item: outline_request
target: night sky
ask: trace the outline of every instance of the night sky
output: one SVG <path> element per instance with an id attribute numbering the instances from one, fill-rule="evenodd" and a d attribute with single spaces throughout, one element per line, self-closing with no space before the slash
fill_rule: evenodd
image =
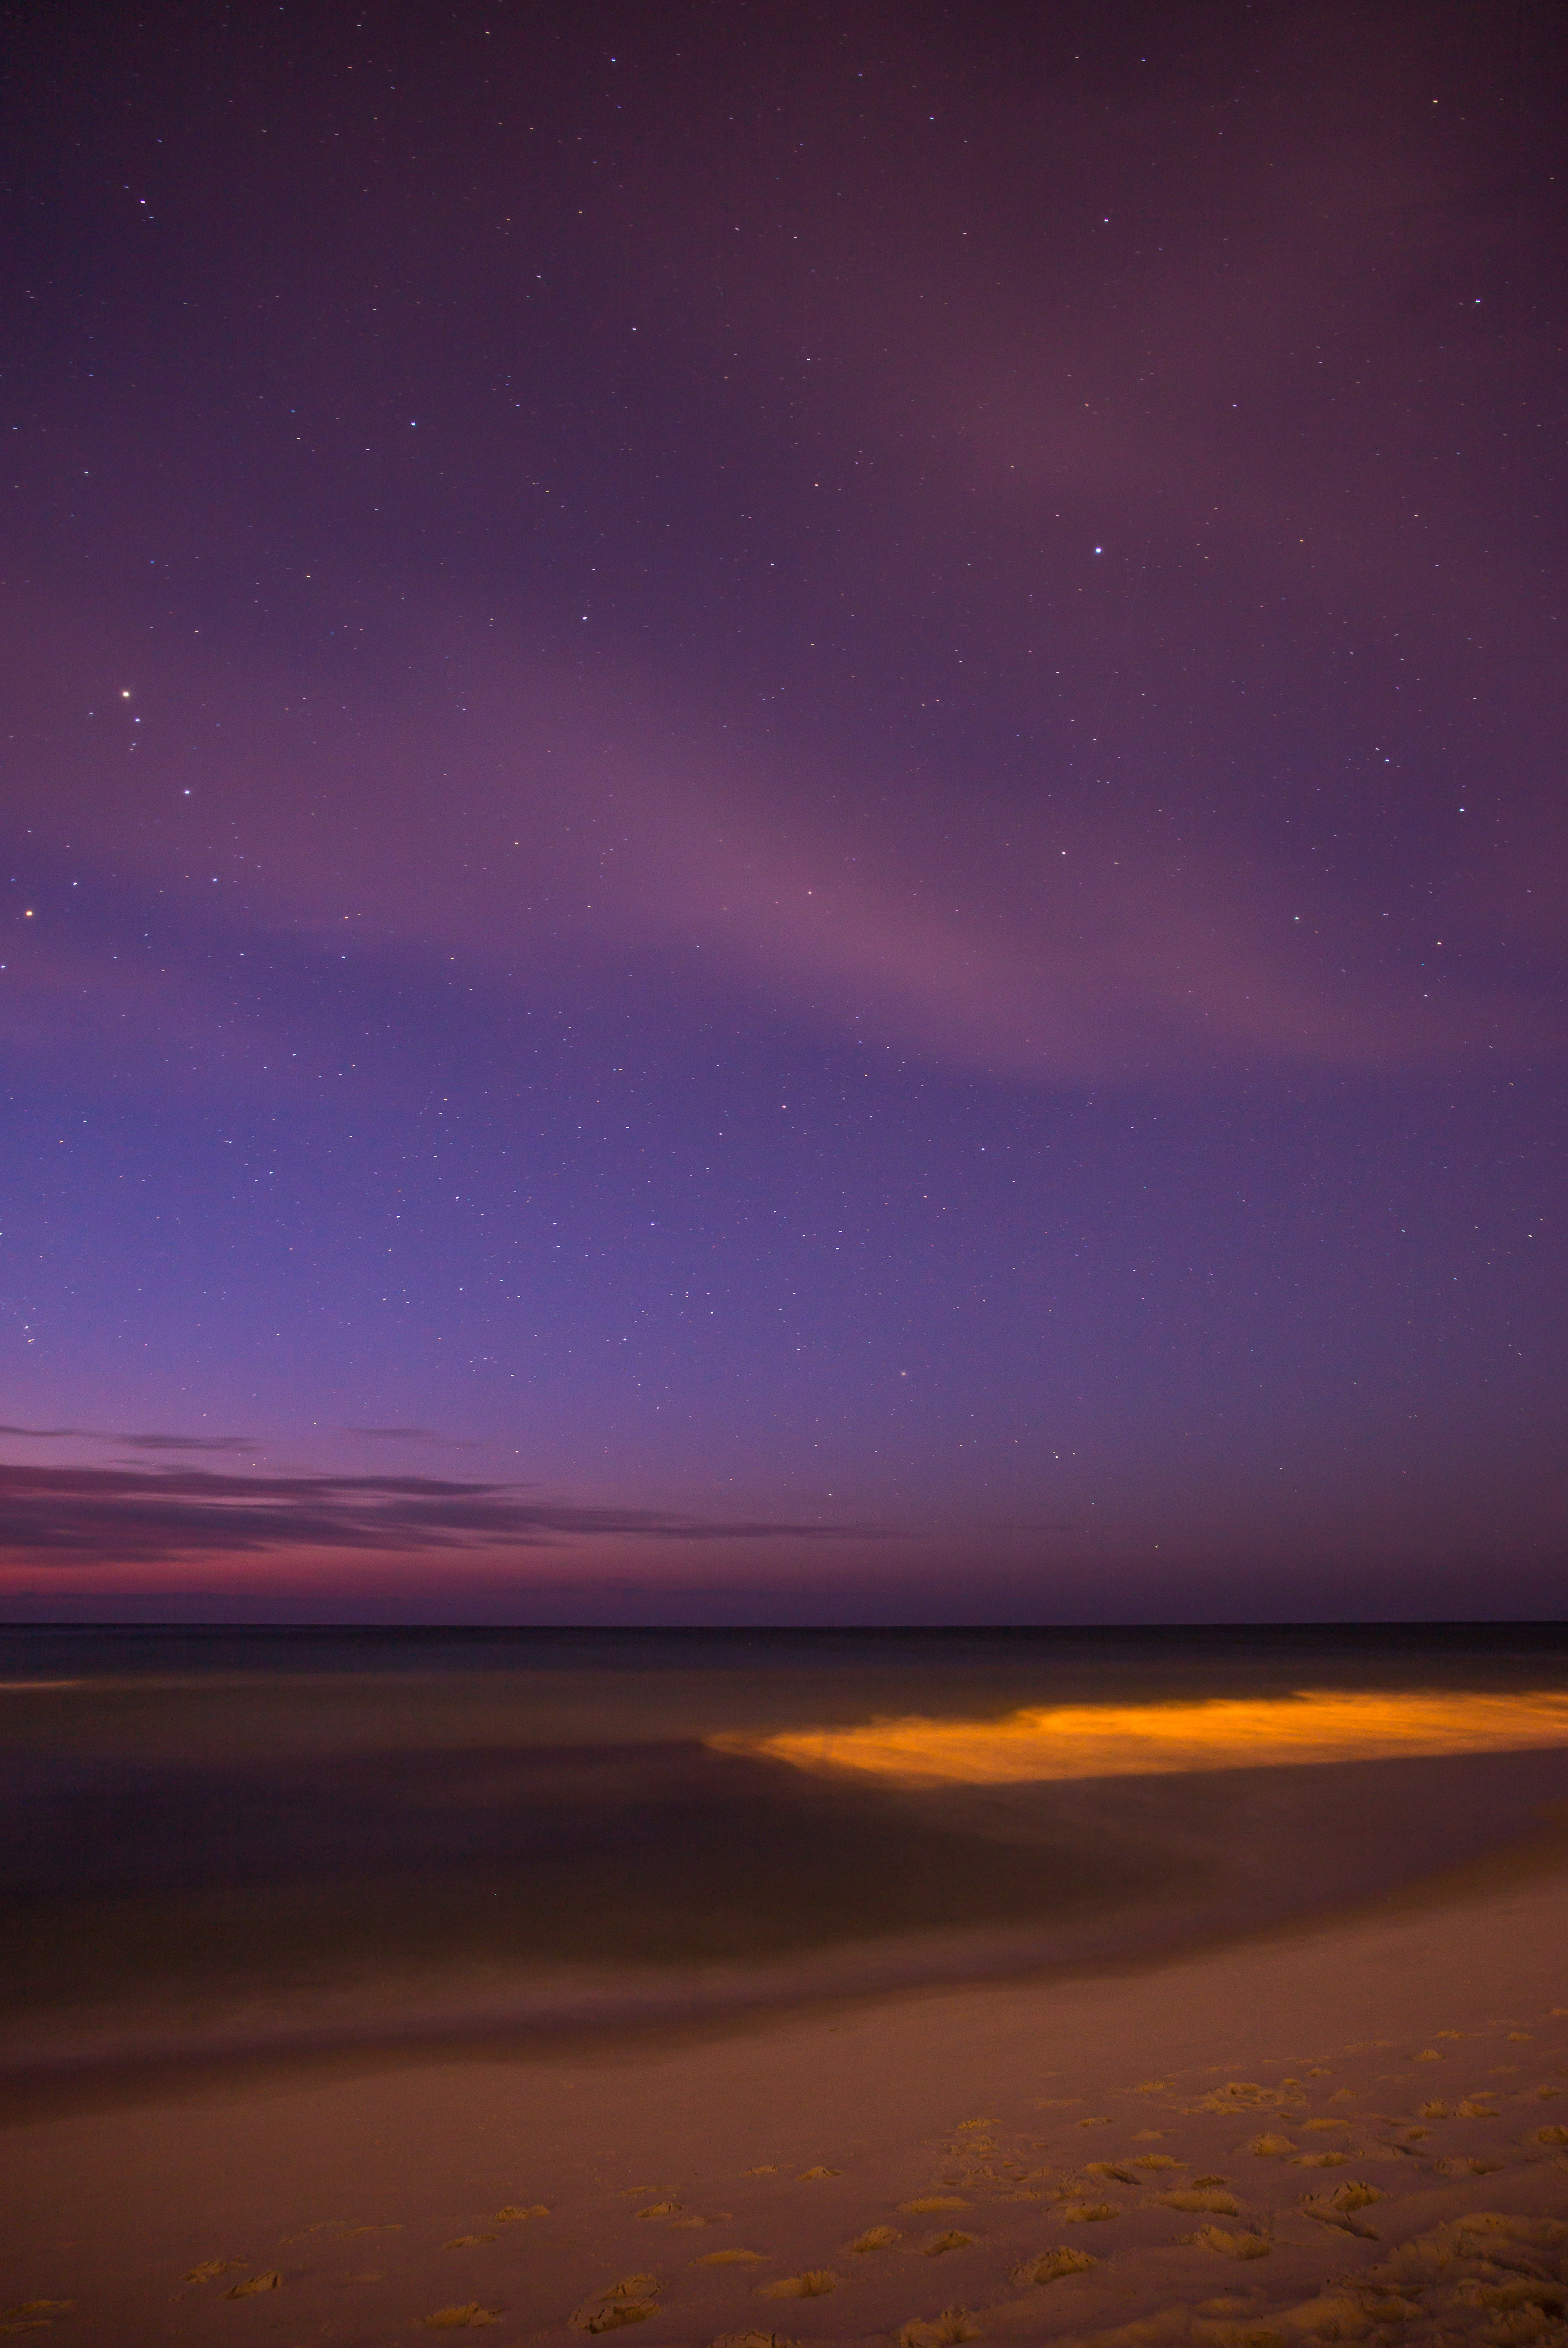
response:
<path id="1" fill-rule="evenodd" d="M 24 1614 L 585 1622 L 1043 1622 L 1557 1614 L 1568 1582 L 1563 675 L 1565 90 L 1540 6 L 579 5 L 13 5 L 4 14 L 0 876 L 0 1611 Z"/>

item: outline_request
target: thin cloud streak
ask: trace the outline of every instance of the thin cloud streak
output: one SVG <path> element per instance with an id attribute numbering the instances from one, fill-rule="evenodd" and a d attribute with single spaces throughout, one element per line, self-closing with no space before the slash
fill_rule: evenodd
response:
<path id="1" fill-rule="evenodd" d="M 1554 994 L 1563 940 L 1490 842 L 1476 852 L 1444 917 L 1441 973 L 1429 967 L 1430 922 L 1389 921 L 1383 885 L 1321 871 L 1276 841 L 1241 847 L 1218 819 L 1103 812 L 1070 789 L 1042 750 L 1031 804 L 979 797 L 959 819 L 937 791 L 887 772 L 884 797 L 900 816 L 841 811 L 864 798 L 838 756 L 768 737 L 611 654 L 567 672 L 474 648 L 450 616 L 427 623 L 464 675 L 465 736 L 424 706 L 343 701 L 330 808 L 296 778 L 298 746 L 266 706 L 289 688 L 239 695 L 192 653 L 145 685 L 149 703 L 211 697 L 225 712 L 217 762 L 248 853 L 221 897 L 173 884 L 184 849 L 137 820 L 137 802 L 82 807 L 106 862 L 87 874 L 100 932 L 50 927 L 15 971 L 29 1009 L 12 1040 L 23 1054 L 101 1048 L 111 1029 L 83 1008 L 111 984 L 119 1001 L 147 913 L 130 871 L 164 890 L 157 970 L 139 973 L 135 1014 L 111 1030 L 115 1054 L 185 1053 L 239 1086 L 302 1081 L 278 974 L 305 956 L 314 973 L 411 949 L 527 993 L 537 973 L 559 964 L 613 992 L 627 950 L 698 951 L 713 986 L 764 992 L 829 1029 L 1027 1084 L 1269 1068 L 1426 1070 L 1558 1059 L 1564 1037 Z M 106 651 L 83 638 L 56 661 L 55 703 L 79 700 Z M 1520 921 L 1534 924 L 1530 954 L 1498 960 L 1495 940 Z M 253 977 L 218 1004 L 211 970 L 226 962 Z M 1560 845 L 1556 823 L 1530 815 L 1532 849 Z M 172 756 L 156 779 L 167 790 L 194 767 Z M 421 790 L 433 765 L 446 779 L 439 808 Z M 98 795 L 86 764 L 77 785 L 85 804 Z"/>
<path id="2" fill-rule="evenodd" d="M 405 1476 L 242 1476 L 197 1469 L 51 1468 L 0 1466 L 0 1555 L 36 1564 L 91 1566 L 287 1550 L 419 1552 L 540 1547 L 587 1538 L 695 1542 L 788 1539 L 810 1541 L 889 1537 L 892 1528 L 864 1523 L 811 1523 L 756 1518 L 712 1519 L 671 1511 L 528 1498 L 518 1485 Z"/>
<path id="3" fill-rule="evenodd" d="M 157 1452 L 253 1453 L 261 1447 L 251 1437 L 240 1435 L 210 1437 L 164 1433 L 123 1434 L 116 1431 L 70 1426 L 41 1427 L 0 1424 L 0 1437 L 42 1441 L 67 1440 L 88 1441 Z"/>

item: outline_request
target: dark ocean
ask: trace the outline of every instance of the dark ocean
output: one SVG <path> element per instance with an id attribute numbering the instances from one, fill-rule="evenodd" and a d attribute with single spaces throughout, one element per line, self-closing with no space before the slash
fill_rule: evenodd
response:
<path id="1" fill-rule="evenodd" d="M 1250 1766 L 1245 1741 L 1215 1766 L 1007 1783 L 919 1781 L 797 1765 L 762 1746 L 778 1733 L 857 1729 L 880 1719 L 989 1723 L 1035 1706 L 1153 1707 L 1251 1699 L 1276 1705 L 1299 1691 L 1407 1694 L 1568 1694 L 1568 1625 L 1365 1629 L 818 1632 L 29 1628 L 0 1632 L 1 2074 L 16 2087 L 99 2067 L 620 2030 L 1062 1967 L 1123 1965 L 1390 1899 L 1434 1898 L 1477 1869 L 1536 1864 L 1568 1819 L 1568 1746 Z"/>

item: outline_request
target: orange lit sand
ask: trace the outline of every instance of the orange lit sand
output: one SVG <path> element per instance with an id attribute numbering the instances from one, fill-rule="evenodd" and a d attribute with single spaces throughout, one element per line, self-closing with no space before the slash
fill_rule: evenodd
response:
<path id="1" fill-rule="evenodd" d="M 803 1766 L 845 1769 L 917 1782 L 990 1784 L 1535 1749 L 1568 1743 L 1568 1695 L 1548 1692 L 1495 1695 L 1437 1691 L 1338 1693 L 1306 1690 L 1283 1698 L 1114 1706 L 1090 1704 L 1024 1709 L 993 1721 L 910 1717 L 882 1719 L 848 1729 L 789 1732 L 755 1739 L 714 1739 L 730 1750 L 752 1750 Z"/>

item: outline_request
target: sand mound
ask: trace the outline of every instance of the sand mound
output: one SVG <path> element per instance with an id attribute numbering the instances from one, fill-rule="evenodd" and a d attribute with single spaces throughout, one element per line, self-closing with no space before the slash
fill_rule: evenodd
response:
<path id="1" fill-rule="evenodd" d="M 810 2298 L 826 2295 L 838 2288 L 838 2277 L 833 2271 L 811 2269 L 761 2287 L 761 2295 L 775 2298 Z"/>
<path id="2" fill-rule="evenodd" d="M 896 2336 L 898 2348 L 949 2348 L 949 2344 L 972 2341 L 981 2337 L 981 2328 L 967 2309 L 949 2308 L 934 2319 L 911 2321 L 901 2327 Z"/>
<path id="3" fill-rule="evenodd" d="M 1242 2260 L 1261 2259 L 1270 2254 L 1272 2246 L 1266 2237 L 1248 2231 L 1225 2230 L 1212 2226 L 1200 2229 L 1191 2238 L 1193 2242 L 1218 2254 Z"/>
<path id="4" fill-rule="evenodd" d="M 1051 2249 L 1017 2265 L 1011 2270 L 1009 2279 L 1016 2287 L 1040 2286 L 1071 2274 L 1085 2272 L 1095 2267 L 1098 2262 L 1092 2255 L 1064 2244 Z"/>
<path id="5" fill-rule="evenodd" d="M 569 2320 L 572 2327 L 596 2335 L 649 2319 L 661 2312 L 657 2295 L 661 2285 L 655 2276 L 637 2274 L 623 2278 L 576 2311 Z"/>

